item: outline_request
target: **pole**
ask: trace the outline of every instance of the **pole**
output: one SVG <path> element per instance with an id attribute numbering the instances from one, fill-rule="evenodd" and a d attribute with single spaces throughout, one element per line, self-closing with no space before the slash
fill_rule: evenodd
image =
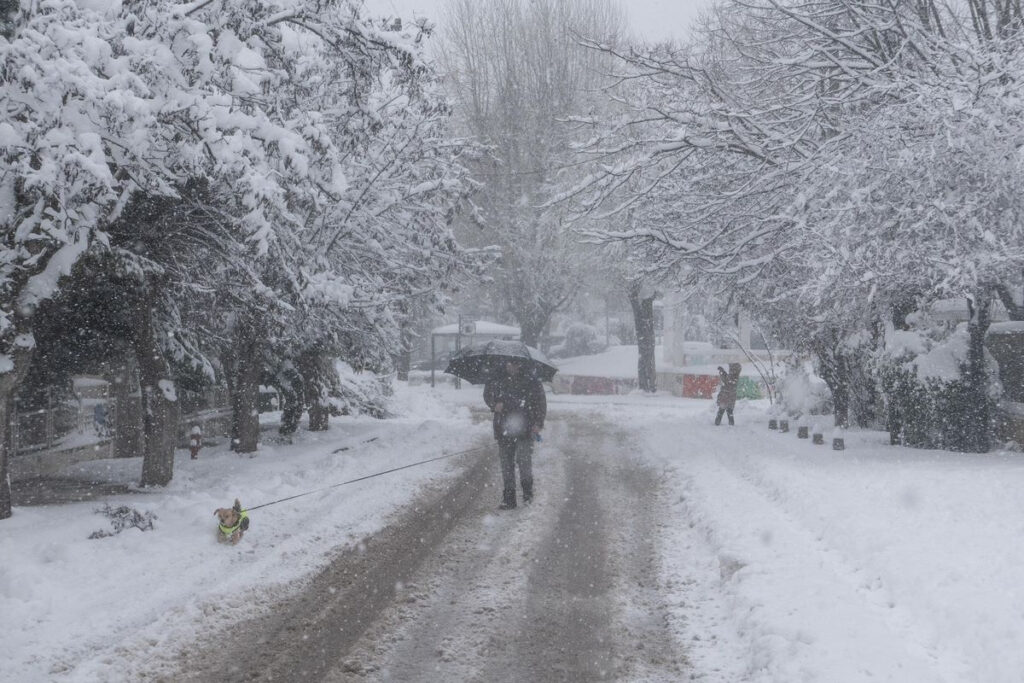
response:
<path id="1" fill-rule="evenodd" d="M 53 445 L 54 437 L 53 403 L 52 396 L 52 388 L 47 386 L 47 405 L 45 417 L 46 444 L 48 448 Z"/>
<path id="2" fill-rule="evenodd" d="M 610 346 L 610 332 L 609 309 L 609 295 L 607 292 L 604 297 L 604 304 L 606 335 L 606 347 Z"/>
<path id="3" fill-rule="evenodd" d="M 435 356 L 435 342 L 436 336 L 431 332 L 431 387 L 434 388 L 435 386 L 435 367 L 436 363 Z"/>
<path id="4" fill-rule="evenodd" d="M 455 352 L 458 352 L 461 348 L 462 317 L 459 313 L 458 318 Z M 456 376 L 454 381 L 454 385 L 456 389 L 460 389 L 461 387 L 460 379 Z"/>

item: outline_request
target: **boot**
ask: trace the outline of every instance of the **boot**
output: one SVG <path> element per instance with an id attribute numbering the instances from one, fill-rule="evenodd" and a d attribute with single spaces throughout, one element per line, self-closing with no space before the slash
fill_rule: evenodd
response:
<path id="1" fill-rule="evenodd" d="M 514 489 L 503 489 L 503 498 L 502 502 L 499 506 L 500 510 L 515 509 L 517 506 L 516 497 L 516 493 Z"/>
<path id="2" fill-rule="evenodd" d="M 533 498 L 533 479 L 529 480 L 522 481 L 523 499 L 524 503 L 530 503 Z"/>

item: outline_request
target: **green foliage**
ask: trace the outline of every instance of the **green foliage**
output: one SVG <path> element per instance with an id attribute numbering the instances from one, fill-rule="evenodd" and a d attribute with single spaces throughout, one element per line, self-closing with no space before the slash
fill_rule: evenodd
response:
<path id="1" fill-rule="evenodd" d="M 887 361 L 879 365 L 878 376 L 886 401 L 888 426 L 892 442 L 920 448 L 939 448 L 957 451 L 977 451 L 971 440 L 977 432 L 978 421 L 987 421 L 991 406 L 979 405 L 976 392 L 972 391 L 962 368 L 960 378 L 953 380 L 942 380 L 935 378 L 920 378 L 902 363 Z"/>
<path id="2" fill-rule="evenodd" d="M 758 399 L 763 398 L 759 382 L 755 379 L 750 377 L 740 377 L 737 386 L 737 398 L 744 399 Z"/>

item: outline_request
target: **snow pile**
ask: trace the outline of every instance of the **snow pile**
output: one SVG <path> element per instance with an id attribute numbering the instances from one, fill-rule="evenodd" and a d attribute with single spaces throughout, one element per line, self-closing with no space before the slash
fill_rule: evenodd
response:
<path id="1" fill-rule="evenodd" d="M 962 324 L 946 339 L 931 346 L 929 350 L 916 356 L 908 365 L 915 367 L 918 376 L 923 379 L 931 378 L 949 382 L 958 380 L 961 375 L 961 368 L 966 365 L 967 360 L 969 337 L 966 325 Z"/>
<path id="2" fill-rule="evenodd" d="M 802 363 L 794 367 L 789 365 L 779 384 L 779 399 L 786 412 L 791 415 L 800 416 L 814 414 L 823 414 L 831 412 L 832 405 L 831 393 L 823 379 L 816 375 L 810 363 Z"/>
<path id="3" fill-rule="evenodd" d="M 613 378 L 637 378 L 637 347 L 633 345 L 608 346 L 602 353 L 567 358 L 553 361 L 563 375 L 604 377 Z"/>
<path id="4" fill-rule="evenodd" d="M 890 332 L 882 359 L 890 359 L 901 364 L 904 369 L 914 373 L 922 380 L 932 379 L 947 382 L 957 381 L 961 376 L 961 369 L 967 364 L 969 334 L 966 323 L 961 323 L 953 331 L 947 331 L 938 326 L 927 327 L 920 329 Z"/>

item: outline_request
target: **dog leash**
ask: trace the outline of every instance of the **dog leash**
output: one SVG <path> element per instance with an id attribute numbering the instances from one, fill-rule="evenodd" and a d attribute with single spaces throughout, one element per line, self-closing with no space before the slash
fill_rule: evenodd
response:
<path id="1" fill-rule="evenodd" d="M 354 479 L 305 492 L 255 506 L 245 508 L 246 511 L 250 511 L 320 492 L 395 472 L 417 466 L 489 448 L 489 446 L 481 446 L 440 456 L 364 476 Z"/>

